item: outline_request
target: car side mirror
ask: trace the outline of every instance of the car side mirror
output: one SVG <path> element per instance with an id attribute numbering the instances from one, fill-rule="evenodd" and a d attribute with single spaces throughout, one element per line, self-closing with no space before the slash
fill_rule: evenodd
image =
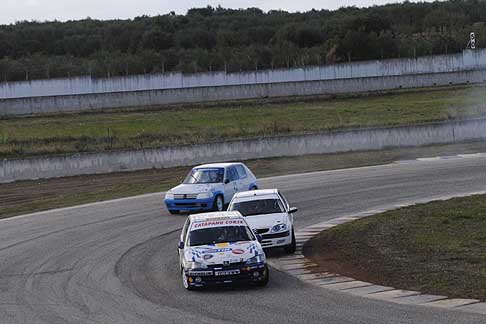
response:
<path id="1" fill-rule="evenodd" d="M 225 179 L 224 184 L 226 184 L 230 183 L 230 181 L 227 177 L 227 179 Z"/>
<path id="2" fill-rule="evenodd" d="M 263 238 L 261 235 L 257 234 L 256 235 L 257 240 L 260 244 L 262 242 Z"/>
<path id="3" fill-rule="evenodd" d="M 185 244 L 184 243 L 183 241 L 180 241 L 178 245 L 179 250 L 180 249 L 184 249 Z"/>
<path id="4" fill-rule="evenodd" d="M 291 214 L 296 213 L 298 210 L 298 208 L 294 207 L 290 207 L 288 212 Z"/>

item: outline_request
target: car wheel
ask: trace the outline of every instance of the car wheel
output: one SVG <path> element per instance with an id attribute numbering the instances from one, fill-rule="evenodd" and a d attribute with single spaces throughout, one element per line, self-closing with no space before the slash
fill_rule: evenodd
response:
<path id="1" fill-rule="evenodd" d="M 291 253 L 295 253 L 296 249 L 296 243 L 295 234 L 293 230 L 292 232 L 292 238 L 291 243 L 284 248 L 285 252 L 291 254 Z"/>
<path id="2" fill-rule="evenodd" d="M 255 185 L 254 185 L 249 189 L 252 190 L 258 190 L 258 187 Z"/>
<path id="3" fill-rule="evenodd" d="M 187 290 L 192 290 L 195 288 L 191 286 L 190 286 L 188 282 L 187 277 L 184 272 L 183 268 L 181 266 L 181 276 L 183 287 Z"/>
<path id="4" fill-rule="evenodd" d="M 214 201 L 213 209 L 216 211 L 224 211 L 224 199 L 222 195 L 217 195 Z"/>
<path id="5" fill-rule="evenodd" d="M 265 264 L 265 267 L 263 273 L 263 277 L 255 284 L 258 286 L 263 287 L 267 285 L 269 281 L 269 271 L 267 266 Z"/>
<path id="6" fill-rule="evenodd" d="M 169 210 L 169 213 L 175 215 L 175 214 L 179 214 L 179 210 Z"/>

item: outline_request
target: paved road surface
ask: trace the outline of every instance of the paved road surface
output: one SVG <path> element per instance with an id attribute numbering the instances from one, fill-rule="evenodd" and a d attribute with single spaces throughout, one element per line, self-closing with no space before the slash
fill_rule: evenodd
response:
<path id="1" fill-rule="evenodd" d="M 47 212 L 0 221 L 0 323 L 63 323 L 281 323 L 428 323 L 485 323 L 486 317 L 465 313 L 430 308 L 401 305 L 354 297 L 308 285 L 277 271 L 272 271 L 270 284 L 265 288 L 225 288 L 191 292 L 184 291 L 179 281 L 176 248 L 179 229 L 184 221 L 184 216 L 171 216 L 163 209 L 160 194 L 139 197 Z M 279 187 L 300 210 L 296 218 L 296 226 L 300 227 L 351 213 L 424 198 L 486 190 L 486 157 L 476 157 L 433 161 L 401 163 L 382 166 L 272 178 L 261 181 L 262 187 Z"/>

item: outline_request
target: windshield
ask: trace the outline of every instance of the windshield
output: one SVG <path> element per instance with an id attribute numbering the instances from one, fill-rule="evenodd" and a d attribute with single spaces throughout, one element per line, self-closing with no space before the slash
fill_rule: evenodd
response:
<path id="1" fill-rule="evenodd" d="M 245 241 L 251 241 L 255 239 L 250 229 L 246 226 L 224 226 L 222 227 L 214 227 L 195 230 L 191 231 L 189 237 L 188 246 L 196 246 L 212 244 L 236 242 Z"/>
<path id="2" fill-rule="evenodd" d="M 237 202 L 233 203 L 231 210 L 235 210 L 240 212 L 244 216 L 250 216 L 266 214 L 280 213 L 284 212 L 284 210 L 281 201 L 278 199 L 263 199 L 261 200 L 256 200 Z"/>
<path id="3" fill-rule="evenodd" d="M 197 184 L 218 183 L 222 183 L 224 176 L 224 168 L 209 168 L 207 169 L 194 169 L 188 174 L 183 182 L 185 184 Z"/>

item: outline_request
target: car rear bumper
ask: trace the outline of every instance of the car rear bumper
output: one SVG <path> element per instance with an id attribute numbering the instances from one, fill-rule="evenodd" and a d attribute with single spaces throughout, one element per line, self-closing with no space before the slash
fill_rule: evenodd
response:
<path id="1" fill-rule="evenodd" d="M 207 199 L 165 199 L 164 201 L 166 205 L 167 209 L 171 210 L 184 211 L 197 211 L 212 210 L 213 207 L 214 197 Z"/>
<path id="2" fill-rule="evenodd" d="M 265 262 L 260 264 L 256 264 L 239 268 L 233 268 L 223 269 L 219 271 L 229 271 L 238 270 L 240 274 L 222 275 L 216 275 L 216 271 L 220 270 L 205 269 L 184 271 L 188 281 L 189 286 L 195 287 L 199 287 L 229 284 L 258 282 L 264 279 L 264 272 L 266 268 Z"/>

